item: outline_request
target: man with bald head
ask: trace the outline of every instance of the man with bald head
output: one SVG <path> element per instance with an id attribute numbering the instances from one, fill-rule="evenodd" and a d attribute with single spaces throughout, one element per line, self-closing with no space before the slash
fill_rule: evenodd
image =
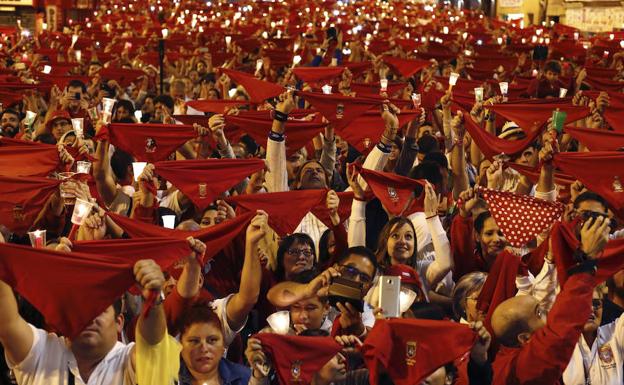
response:
<path id="1" fill-rule="evenodd" d="M 521 385 L 527 384 L 552 385 L 558 384 L 562 374 L 569 362 L 584 325 L 587 321 L 592 310 L 592 292 L 597 283 L 594 275 L 596 267 L 595 259 L 602 251 L 608 240 L 609 230 L 608 222 L 602 217 L 585 221 L 580 231 L 581 245 L 579 254 L 586 260 L 568 270 L 569 276 L 548 316 L 539 301 L 531 296 L 516 296 L 505 301 L 496 308 L 491 319 L 492 328 L 497 339 L 502 346 L 493 365 L 494 375 L 492 385 L 510 384 Z"/>

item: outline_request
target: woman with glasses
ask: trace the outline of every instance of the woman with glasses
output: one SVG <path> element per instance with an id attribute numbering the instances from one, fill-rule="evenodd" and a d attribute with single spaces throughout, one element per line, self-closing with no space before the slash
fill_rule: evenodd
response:
<path id="1" fill-rule="evenodd" d="M 294 233 L 282 239 L 277 252 L 277 264 L 274 276 L 276 282 L 291 280 L 294 275 L 313 268 L 316 260 L 315 246 L 311 237 L 303 233 Z"/>

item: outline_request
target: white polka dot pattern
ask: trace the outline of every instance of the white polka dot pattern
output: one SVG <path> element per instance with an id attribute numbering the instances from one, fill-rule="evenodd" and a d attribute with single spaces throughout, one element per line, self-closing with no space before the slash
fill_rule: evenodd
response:
<path id="1" fill-rule="evenodd" d="M 481 188 L 478 192 L 488 204 L 492 216 L 510 244 L 515 247 L 522 247 L 553 224 L 557 220 L 561 217 L 565 206 L 558 202 L 551 202 L 529 196 Z"/>

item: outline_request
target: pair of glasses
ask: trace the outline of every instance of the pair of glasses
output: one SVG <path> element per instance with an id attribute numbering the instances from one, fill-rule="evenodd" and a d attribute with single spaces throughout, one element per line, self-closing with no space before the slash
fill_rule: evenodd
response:
<path id="1" fill-rule="evenodd" d="M 302 249 L 290 248 L 292 249 L 288 249 L 287 253 L 292 256 L 298 256 L 302 255 L 306 257 L 307 258 L 311 257 L 313 255 L 311 250 L 309 249 Z"/>
<path id="2" fill-rule="evenodd" d="M 370 283 L 373 279 L 367 274 L 362 272 L 358 269 L 354 267 L 346 265 L 340 265 L 341 275 L 346 278 L 350 279 L 355 280 L 359 278 L 359 281 L 363 283 Z"/>

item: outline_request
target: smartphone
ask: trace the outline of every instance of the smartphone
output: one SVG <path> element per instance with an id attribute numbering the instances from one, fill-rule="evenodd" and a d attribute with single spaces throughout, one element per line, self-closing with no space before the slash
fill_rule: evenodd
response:
<path id="1" fill-rule="evenodd" d="M 326 34 L 328 40 L 336 39 L 337 37 L 337 32 L 335 27 L 331 27 L 327 29 Z"/>
<path id="2" fill-rule="evenodd" d="M 380 306 L 383 310 L 383 316 L 386 318 L 396 318 L 400 317 L 400 291 L 401 287 L 400 282 L 400 277 L 396 276 L 381 276 L 379 280 L 379 292 Z"/>
<path id="3" fill-rule="evenodd" d="M 363 297 L 364 297 L 363 284 L 343 277 L 334 277 L 328 289 L 328 301 L 332 307 L 336 307 L 337 302 L 343 304 L 350 303 L 358 312 L 363 312 L 364 308 Z"/>

